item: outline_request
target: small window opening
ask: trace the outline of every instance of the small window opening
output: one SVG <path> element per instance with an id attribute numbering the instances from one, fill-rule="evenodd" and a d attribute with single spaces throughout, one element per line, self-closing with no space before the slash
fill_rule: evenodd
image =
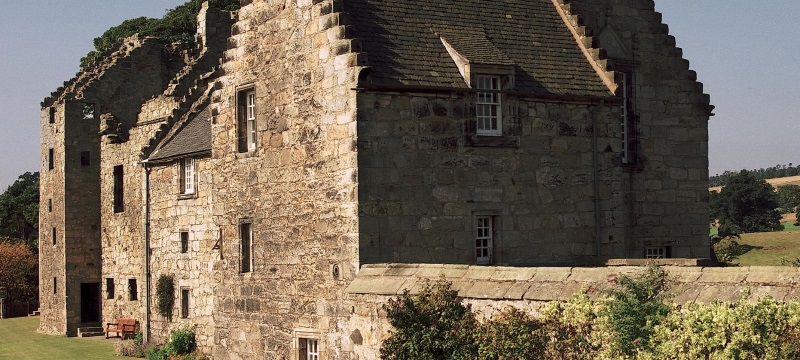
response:
<path id="1" fill-rule="evenodd" d="M 128 287 L 129 299 L 130 301 L 134 301 L 138 300 L 138 293 L 137 280 L 135 279 L 128 279 Z"/>
<path id="2" fill-rule="evenodd" d="M 57 243 L 57 230 L 54 226 L 52 229 L 52 245 L 56 245 Z"/>
<path id="3" fill-rule="evenodd" d="M 190 290 L 186 288 L 182 288 L 181 291 L 181 310 L 180 314 L 181 318 L 188 318 L 189 316 L 189 302 Z"/>
<path id="4" fill-rule="evenodd" d="M 57 278 L 55 277 L 53 277 L 53 294 L 55 295 L 57 292 Z"/>
<path id="5" fill-rule="evenodd" d="M 95 119 L 95 104 L 91 103 L 83 103 L 82 110 L 83 119 L 86 120 L 91 120 Z"/>
<path id="6" fill-rule="evenodd" d="M 185 231 L 181 232 L 180 233 L 180 247 L 181 253 L 186 253 L 188 252 L 189 242 L 189 233 Z"/>
<path id="7" fill-rule="evenodd" d="M 241 249 L 241 272 L 244 273 L 251 272 L 253 267 L 253 260 L 252 255 L 253 251 L 253 238 L 252 223 L 244 223 L 240 225 Z"/>
<path id="8" fill-rule="evenodd" d="M 55 107 L 50 107 L 49 110 L 49 123 L 51 123 L 51 124 L 55 123 L 56 111 Z"/>
<path id="9" fill-rule="evenodd" d="M 119 213 L 124 211 L 124 194 L 123 165 L 118 165 L 113 167 L 113 209 L 114 213 Z"/>
<path id="10" fill-rule="evenodd" d="M 107 294 L 106 299 L 114 299 L 115 293 L 115 286 L 114 279 L 112 278 L 106 278 L 106 286 Z"/>
<path id="11" fill-rule="evenodd" d="M 48 168 L 49 170 L 53 170 L 54 168 L 54 149 L 52 148 L 51 147 L 48 151 Z"/>
<path id="12" fill-rule="evenodd" d="M 53 208 L 53 205 L 51 197 L 49 200 L 48 198 L 48 212 L 52 212 Z"/>

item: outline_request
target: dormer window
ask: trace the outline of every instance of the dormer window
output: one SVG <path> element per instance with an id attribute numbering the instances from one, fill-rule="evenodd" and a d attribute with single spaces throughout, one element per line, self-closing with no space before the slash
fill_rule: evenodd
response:
<path id="1" fill-rule="evenodd" d="M 477 90 L 476 112 L 477 118 L 477 135 L 482 136 L 502 136 L 502 109 L 500 89 L 501 77 L 497 76 L 476 75 L 474 78 L 475 84 L 474 88 Z M 490 90 L 488 91 L 480 91 L 482 90 Z"/>

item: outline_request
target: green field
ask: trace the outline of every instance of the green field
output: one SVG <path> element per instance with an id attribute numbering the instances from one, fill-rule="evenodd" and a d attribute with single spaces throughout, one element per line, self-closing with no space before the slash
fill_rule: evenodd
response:
<path id="1" fill-rule="evenodd" d="M 761 233 L 743 234 L 738 242 L 743 248 L 743 254 L 734 259 L 733 263 L 740 266 L 782 266 L 782 259 L 791 260 L 800 258 L 800 231 L 784 231 L 782 232 Z"/>
<path id="2" fill-rule="evenodd" d="M 39 322 L 39 316 L 8 319 L 0 319 L 0 359 L 56 359 L 67 360 L 100 359 L 117 360 L 134 358 L 114 356 L 114 342 L 94 339 L 71 338 L 60 336 L 52 336 L 35 333 Z"/>

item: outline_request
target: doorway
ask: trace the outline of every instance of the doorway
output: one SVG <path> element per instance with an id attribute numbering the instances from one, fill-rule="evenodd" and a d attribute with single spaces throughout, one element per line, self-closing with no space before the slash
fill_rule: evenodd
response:
<path id="1" fill-rule="evenodd" d="M 81 283 L 81 323 L 91 323 L 100 321 L 100 292 L 101 288 L 99 282 L 95 283 Z"/>

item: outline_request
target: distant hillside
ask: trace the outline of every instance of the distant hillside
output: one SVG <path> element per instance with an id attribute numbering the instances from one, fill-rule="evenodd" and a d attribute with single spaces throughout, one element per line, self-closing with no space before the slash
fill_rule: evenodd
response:
<path id="1" fill-rule="evenodd" d="M 778 165 L 771 167 L 758 169 L 748 170 L 756 179 L 772 179 L 799 176 L 800 174 L 800 165 L 794 167 L 792 163 L 787 164 L 789 165 Z M 709 187 L 717 187 L 722 186 L 727 183 L 729 177 L 734 174 L 738 173 L 740 171 L 726 171 L 722 174 L 717 174 L 709 177 Z"/>
<path id="2" fill-rule="evenodd" d="M 765 180 L 775 188 L 785 185 L 789 185 L 791 184 L 796 185 L 800 185 L 800 175 L 796 176 L 783 177 L 767 179 Z M 709 191 L 721 191 L 722 186 L 715 186 L 713 187 L 709 187 Z"/>

